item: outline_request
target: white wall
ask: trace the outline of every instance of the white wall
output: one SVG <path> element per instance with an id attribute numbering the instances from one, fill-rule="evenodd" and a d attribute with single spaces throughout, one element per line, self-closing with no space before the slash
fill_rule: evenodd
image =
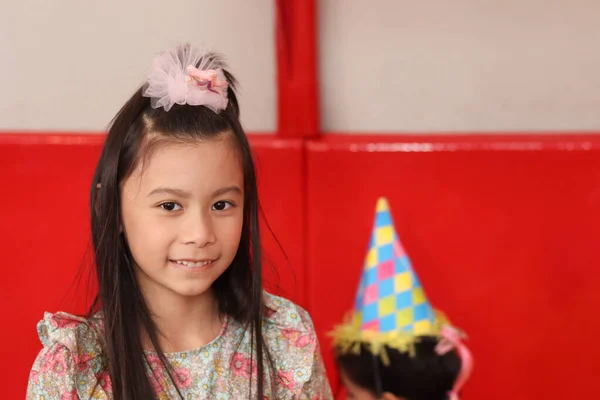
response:
<path id="1" fill-rule="evenodd" d="M 386 0 L 318 0 L 322 123 L 323 130 L 350 132 L 520 131 L 543 130 L 600 130 L 600 0 L 432 0 L 428 1 Z M 274 131 L 276 127 L 276 75 L 274 49 L 274 0 L 171 0 L 111 0 L 93 1 L 71 0 L 0 1 L 0 132 L 13 129 L 86 131 L 102 129 L 141 81 L 154 53 L 181 41 L 205 44 L 226 54 L 242 85 L 241 97 L 244 126 L 251 131 Z"/>
<path id="2" fill-rule="evenodd" d="M 142 81 L 153 56 L 158 52 L 182 41 L 207 46 L 225 54 L 233 71 L 241 83 L 241 105 L 244 126 L 251 131 L 274 131 L 276 126 L 276 98 L 274 42 L 274 8 L 272 0 L 171 0 L 167 1 L 149 0 L 15 0 L 0 2 L 0 130 L 65 130 L 74 131 L 103 130 L 109 121 Z"/>
<path id="3" fill-rule="evenodd" d="M 326 131 L 516 131 L 531 130 L 600 130 L 600 0 L 372 0 L 319 0 L 319 10 L 322 128 Z"/>

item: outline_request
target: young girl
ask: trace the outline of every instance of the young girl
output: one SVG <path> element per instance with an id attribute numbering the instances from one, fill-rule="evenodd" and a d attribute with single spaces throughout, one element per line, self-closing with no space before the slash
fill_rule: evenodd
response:
<path id="1" fill-rule="evenodd" d="M 348 399 L 363 400 L 457 400 L 461 389 L 468 378 L 472 368 L 472 358 L 467 348 L 462 344 L 460 332 L 452 327 L 442 314 L 432 308 L 394 229 L 387 199 L 381 198 L 378 202 L 374 229 L 355 303 L 355 310 L 349 322 L 336 328 L 333 333 L 336 359 L 342 381 L 348 392 Z"/>
<path id="2" fill-rule="evenodd" d="M 117 400 L 186 399 L 331 399 L 331 395 L 310 315 L 289 301 L 263 292 L 255 168 L 247 138 L 241 126 L 234 79 L 219 56 L 182 45 L 156 57 L 146 82 L 121 109 L 112 122 L 93 180 L 91 195 L 92 234 L 99 291 L 86 319 L 64 313 L 48 314 L 37 326 L 44 347 L 33 364 L 28 385 L 28 399 L 113 399 Z"/>

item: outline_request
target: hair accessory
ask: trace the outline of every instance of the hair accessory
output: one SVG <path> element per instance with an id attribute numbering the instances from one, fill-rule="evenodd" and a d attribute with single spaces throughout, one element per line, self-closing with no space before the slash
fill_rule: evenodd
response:
<path id="1" fill-rule="evenodd" d="M 465 336 L 461 331 L 449 326 L 442 327 L 441 338 L 435 350 L 438 355 L 442 355 L 454 349 L 455 349 L 461 360 L 461 368 L 453 386 L 452 390 L 448 392 L 449 400 L 459 400 L 459 395 L 460 391 L 469 378 L 473 369 L 473 358 L 471 353 L 462 341 Z"/>
<path id="2" fill-rule="evenodd" d="M 169 111 L 174 104 L 196 106 L 204 106 L 217 113 L 226 108 L 228 103 L 227 93 L 228 83 L 222 69 L 225 65 L 221 57 L 209 52 L 187 45 L 175 47 L 158 55 L 154 59 L 142 92 L 143 96 L 151 98 L 151 104 L 153 108 L 163 107 L 165 111 Z"/>
<path id="3" fill-rule="evenodd" d="M 200 70 L 190 65 L 187 68 L 188 76 L 187 81 L 190 82 L 196 86 L 201 88 L 205 87 L 209 91 L 219 94 L 218 88 L 227 88 L 228 84 L 226 81 L 218 79 L 218 70 Z"/>

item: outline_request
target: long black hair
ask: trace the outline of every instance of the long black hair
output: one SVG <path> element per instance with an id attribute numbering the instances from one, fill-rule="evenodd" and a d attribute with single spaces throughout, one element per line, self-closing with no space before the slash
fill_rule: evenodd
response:
<path id="1" fill-rule="evenodd" d="M 448 400 L 448 393 L 452 388 L 461 369 L 461 361 L 455 350 L 440 356 L 435 351 L 438 340 L 433 337 L 423 337 L 415 345 L 415 354 L 411 356 L 407 353 L 386 347 L 385 351 L 389 358 L 389 364 L 384 364 L 379 356 L 374 358 L 365 345 L 361 345 L 360 353 L 356 354 L 352 353 L 336 354 L 336 361 L 338 366 L 353 383 L 374 393 L 381 392 L 388 392 L 400 397 L 412 400 Z"/>
<path id="2" fill-rule="evenodd" d="M 210 56 L 213 65 L 221 66 L 229 85 L 227 93 L 229 101 L 227 107 L 218 114 L 202 106 L 175 105 L 167 112 L 160 108 L 152 108 L 150 99 L 142 95 L 142 88 L 138 89 L 113 119 L 92 181 L 90 201 L 92 240 L 98 284 L 98 293 L 89 311 L 90 315 L 102 309 L 105 329 L 105 350 L 115 400 L 148 400 L 156 397 L 146 372 L 147 361 L 141 342 L 141 334 L 146 333 L 164 366 L 169 370 L 168 362 L 158 343 L 157 330 L 136 279 L 134 261 L 121 230 L 121 209 L 120 186 L 130 175 L 147 150 L 149 137 L 160 140 L 187 141 L 208 140 L 230 133 L 236 142 L 244 176 L 244 217 L 240 243 L 234 259 L 229 267 L 212 285 L 221 313 L 241 322 L 250 331 L 252 344 L 256 351 L 252 356 L 257 365 L 256 398 L 262 400 L 265 393 L 264 380 L 267 369 L 272 376 L 272 362 L 261 331 L 263 309 L 261 255 L 259 236 L 259 205 L 254 164 L 248 140 L 239 120 L 240 112 L 235 90 L 237 83 L 219 56 L 209 52 L 198 64 L 205 63 Z M 186 45 L 179 49 L 182 58 L 191 48 Z M 252 393 L 252 379 L 249 388 Z"/>

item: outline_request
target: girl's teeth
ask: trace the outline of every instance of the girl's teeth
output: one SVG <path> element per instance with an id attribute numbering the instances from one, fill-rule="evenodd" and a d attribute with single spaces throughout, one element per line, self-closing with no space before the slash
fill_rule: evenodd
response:
<path id="1" fill-rule="evenodd" d="M 210 261 L 193 262 L 183 261 L 176 261 L 178 264 L 187 266 L 188 267 L 202 267 L 207 265 L 213 261 L 208 260 Z"/>

